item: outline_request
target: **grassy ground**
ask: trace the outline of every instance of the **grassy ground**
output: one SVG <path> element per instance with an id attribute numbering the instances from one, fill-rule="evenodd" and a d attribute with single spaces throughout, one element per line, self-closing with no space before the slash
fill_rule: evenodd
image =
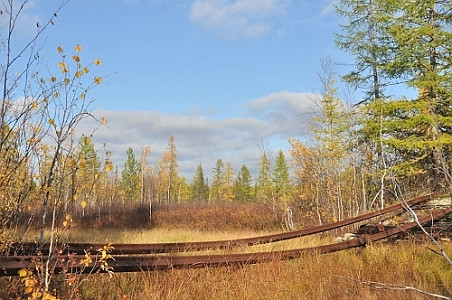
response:
<path id="1" fill-rule="evenodd" d="M 84 299 L 166 299 L 432 299 L 421 293 L 406 289 L 393 289 L 393 284 L 413 287 L 434 293 L 452 297 L 452 266 L 448 265 L 443 258 L 421 245 L 410 243 L 396 245 L 382 244 L 326 255 L 308 255 L 293 261 L 276 261 L 269 263 L 240 267 L 206 268 L 200 269 L 147 272 L 131 274 L 115 274 L 111 279 L 107 275 L 93 276 L 80 287 Z M 386 288 L 378 288 L 370 282 L 386 284 Z M 447 246 L 450 254 L 452 247 Z"/>
<path id="2" fill-rule="evenodd" d="M 305 255 L 298 259 L 290 261 L 280 261 L 240 267 L 207 268 L 136 273 L 116 273 L 111 278 L 107 275 L 52 276 L 52 284 L 59 299 L 208 299 L 362 299 L 431 299 L 433 298 L 412 288 L 452 298 L 452 267 L 444 258 L 429 249 L 435 247 L 428 244 L 417 244 L 410 240 L 394 243 L 380 242 L 362 249 L 355 249 L 324 255 Z M 107 214 L 99 215 L 74 216 L 69 228 L 61 226 L 66 217 L 63 213 L 57 221 L 59 230 L 57 239 L 59 243 L 72 242 L 121 243 L 145 243 L 224 240 L 258 236 L 277 232 L 281 230 L 280 222 L 275 219 L 274 210 L 264 205 L 256 206 L 222 204 L 217 206 L 163 206 L 155 211 L 153 224 L 149 224 L 146 210 L 141 207 L 113 211 L 115 217 L 110 219 Z M 236 252 L 266 251 L 311 247 L 332 242 L 335 237 L 322 234 L 287 241 L 237 249 Z M 18 295 L 25 299 L 31 295 L 23 293 L 26 283 L 23 279 L 0 277 L 0 299 L 19 299 Z M 9 239 L 16 241 L 33 241 L 39 236 L 38 225 L 32 224 L 30 231 L 16 231 Z M 232 252 L 231 250 L 209 250 L 201 253 L 219 254 Z M 299 226 L 308 227 L 315 225 L 301 219 L 296 222 Z M 452 244 L 444 244 L 445 251 L 452 257 Z M 43 278 L 38 276 L 36 284 L 42 286 Z"/>
<path id="3" fill-rule="evenodd" d="M 427 244 L 416 244 L 410 240 L 396 243 L 378 243 L 362 249 L 354 249 L 326 255 L 307 255 L 292 261 L 275 261 L 268 263 L 238 267 L 207 268 L 120 274 L 114 274 L 111 278 L 107 275 L 81 276 L 77 278 L 81 284 L 78 289 L 82 299 L 252 299 L 433 299 L 429 296 L 409 288 L 415 288 L 437 294 L 452 297 L 452 266 L 447 263 L 444 258 L 429 249 L 435 246 Z M 59 240 L 66 241 L 90 242 L 141 243 L 230 239 L 260 235 L 265 232 L 242 231 L 228 232 L 211 232 L 191 230 L 168 230 L 164 229 L 140 230 L 77 230 L 62 232 Z M 264 251 L 313 246 L 331 241 L 331 237 L 313 236 L 265 246 L 255 246 L 239 251 Z M 58 290 L 61 299 L 68 299 L 75 286 L 60 283 Z M 452 244 L 444 244 L 445 251 L 452 257 Z"/>

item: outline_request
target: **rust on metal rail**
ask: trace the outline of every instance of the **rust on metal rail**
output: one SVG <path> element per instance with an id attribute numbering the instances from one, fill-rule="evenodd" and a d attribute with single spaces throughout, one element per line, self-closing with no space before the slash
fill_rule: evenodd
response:
<path id="1" fill-rule="evenodd" d="M 114 244 L 113 255 L 128 254 L 143 254 L 170 253 L 188 251 L 197 251 L 215 248 L 218 249 L 225 249 L 240 246 L 248 246 L 276 242 L 310 235 L 327 231 L 360 222 L 392 212 L 403 208 L 405 204 L 398 204 L 387 208 L 337 222 L 300 230 L 277 234 L 247 238 L 217 241 L 191 242 L 161 243 L 139 244 Z M 22 243 L 15 245 L 13 244 L 10 250 L 10 254 L 21 255 L 31 255 L 37 253 L 38 249 L 43 254 L 48 254 L 49 244 L 45 244 L 40 247 L 35 243 Z M 102 248 L 106 243 L 66 243 L 61 251 L 66 254 L 69 253 L 83 254 L 87 251 Z M 440 194 L 430 194 L 406 202 L 406 205 L 412 206 L 426 202 L 440 196 Z"/>
<path id="2" fill-rule="evenodd" d="M 394 235 L 403 234 L 421 224 L 425 224 L 442 218 L 452 212 L 452 208 L 448 208 L 435 211 L 430 215 L 419 219 L 418 222 L 412 222 L 371 235 L 362 235 L 357 238 L 344 242 L 315 247 L 271 252 L 242 253 L 238 254 L 210 255 L 183 256 L 173 255 L 124 255 L 115 257 L 115 260 L 109 260 L 109 265 L 113 268 L 115 273 L 124 272 L 130 272 L 189 268 L 212 267 L 239 265 L 247 265 L 271 261 L 275 259 L 287 260 L 291 259 L 295 259 L 307 253 L 314 253 L 325 254 L 367 245 Z M 37 263 L 45 263 L 47 259 L 40 257 L 11 256 L 9 257 L 0 257 L 0 276 L 15 276 L 19 270 L 23 268 L 34 270 Z M 75 264 L 73 269 L 66 269 L 63 262 L 57 258 L 52 258 L 50 265 L 54 266 L 53 271 L 58 273 L 64 271 L 78 273 L 87 273 L 104 272 L 95 261 L 86 267 L 81 269 L 79 265 Z M 75 259 L 81 259 L 84 257 L 78 254 Z"/>

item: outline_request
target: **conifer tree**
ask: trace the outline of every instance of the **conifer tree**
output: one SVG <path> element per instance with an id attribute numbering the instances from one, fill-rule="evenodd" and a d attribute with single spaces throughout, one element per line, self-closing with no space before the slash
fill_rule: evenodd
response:
<path id="1" fill-rule="evenodd" d="M 345 168 L 349 138 L 348 132 L 350 125 L 348 121 L 348 115 L 343 102 L 336 95 L 337 89 L 335 85 L 335 74 L 331 60 L 325 58 L 322 62 L 322 69 L 319 75 L 319 79 L 322 85 L 322 95 L 319 102 L 320 114 L 313 117 L 313 124 L 311 129 L 315 142 L 314 148 L 317 153 L 314 155 L 319 161 L 319 167 L 321 168 L 319 180 L 323 183 L 321 190 L 322 194 L 321 198 L 324 202 L 324 209 L 329 210 L 331 216 L 336 219 L 341 219 L 343 215 L 342 188 L 341 180 L 341 175 Z"/>
<path id="2" fill-rule="evenodd" d="M 235 182 L 235 201 L 240 202 L 248 202 L 252 200 L 253 194 L 252 181 L 252 177 L 251 173 L 249 169 L 246 165 L 242 165 L 242 166 Z"/>
<path id="3" fill-rule="evenodd" d="M 194 201 L 204 201 L 208 200 L 208 186 L 205 179 L 203 169 L 201 164 L 199 164 L 196 169 L 193 179 L 191 187 L 191 199 Z"/>
<path id="4" fill-rule="evenodd" d="M 136 158 L 134 154 L 133 149 L 129 147 L 127 151 L 127 159 L 124 164 L 124 168 L 121 174 L 121 189 L 123 193 L 124 198 L 129 202 L 136 200 L 140 200 L 141 188 L 141 169 L 139 161 Z"/>
<path id="5" fill-rule="evenodd" d="M 224 183 L 225 187 L 224 195 L 224 199 L 229 201 L 233 201 L 234 199 L 234 195 L 235 179 L 234 170 L 232 164 L 228 161 L 225 165 Z"/>
<path id="6" fill-rule="evenodd" d="M 409 178 L 428 175 L 436 183 L 445 184 L 452 193 L 451 155 L 452 141 L 451 133 L 452 123 L 449 117 L 451 113 L 451 74 L 452 58 L 450 54 L 452 47 L 452 34 L 451 29 L 452 7 L 451 1 L 438 0 L 428 1 L 413 1 L 409 0 L 393 1 L 372 0 L 376 19 L 374 24 L 378 38 L 375 48 L 368 48 L 369 42 L 359 42 L 360 37 L 350 31 L 339 43 L 343 49 L 350 51 L 357 61 L 368 62 L 379 70 L 386 78 L 390 78 L 392 84 L 401 84 L 403 88 L 417 91 L 419 95 L 412 97 L 402 97 L 398 99 L 377 99 L 376 103 L 369 103 L 365 110 L 368 117 L 365 121 L 363 131 L 366 135 L 379 141 L 380 160 L 390 158 L 390 171 L 396 175 L 401 175 L 405 178 Z M 351 17 L 355 13 L 366 9 L 360 1 L 344 0 L 341 4 L 347 3 L 349 9 L 345 16 Z M 346 28 L 357 28 L 368 18 L 350 18 L 350 23 Z M 375 49 L 377 61 L 357 50 Z M 360 79 L 366 76 L 365 70 L 357 70 Z M 383 148 L 391 152 L 383 157 Z"/>
<path id="7" fill-rule="evenodd" d="M 211 188 L 211 198 L 214 200 L 218 200 L 222 199 L 226 187 L 225 186 L 225 166 L 222 160 L 218 159 L 215 166 L 212 170 L 213 173 L 212 177 Z"/>
<path id="8" fill-rule="evenodd" d="M 452 194 L 451 160 L 452 142 L 452 123 L 451 116 L 452 92 L 452 35 L 451 25 L 452 15 L 452 1 L 437 0 L 433 1 L 412 1 L 404 0 L 397 3 L 391 3 L 397 10 L 397 15 L 389 21 L 389 32 L 397 47 L 393 50 L 395 59 L 392 63 L 388 65 L 388 69 L 392 74 L 406 79 L 408 86 L 415 88 L 418 92 L 418 96 L 411 101 L 402 101 L 398 103 L 394 103 L 393 110 L 398 127 L 387 142 L 406 158 L 410 169 L 420 171 L 425 170 L 437 178 L 440 176 Z"/>
<path id="9" fill-rule="evenodd" d="M 272 178 L 275 194 L 275 195 L 279 201 L 286 201 L 291 195 L 293 186 L 290 178 L 289 169 L 283 150 L 279 150 L 277 155 L 275 159 L 275 163 L 272 174 Z"/>
<path id="10" fill-rule="evenodd" d="M 261 158 L 259 164 L 259 172 L 256 184 L 256 196 L 258 200 L 269 201 L 272 197 L 272 184 L 271 163 L 267 153 L 265 151 L 261 154 Z"/>
<path id="11" fill-rule="evenodd" d="M 179 200 L 179 182 L 180 180 L 178 170 L 177 155 L 176 144 L 175 146 L 174 136 L 170 136 L 168 140 L 168 174 L 169 176 L 168 181 L 167 198 L 169 201 L 174 200 Z"/>
<path id="12" fill-rule="evenodd" d="M 345 18 L 347 22 L 346 24 L 341 24 L 342 33 L 337 33 L 336 38 L 336 43 L 339 49 L 349 52 L 355 59 L 355 69 L 344 76 L 344 80 L 351 85 L 364 91 L 366 96 L 360 103 L 382 98 L 384 97 L 384 88 L 391 83 L 390 77 L 385 70 L 385 64 L 391 58 L 387 56 L 391 45 L 387 37 L 385 20 L 391 13 L 386 4 L 387 0 L 340 0 L 336 8 L 338 15 Z"/>

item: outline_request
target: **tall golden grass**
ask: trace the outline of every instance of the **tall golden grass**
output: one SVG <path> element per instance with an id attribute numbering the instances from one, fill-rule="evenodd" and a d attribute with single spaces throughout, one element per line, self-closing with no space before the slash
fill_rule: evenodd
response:
<path id="1" fill-rule="evenodd" d="M 421 291 L 452 297 L 452 266 L 441 256 L 432 251 L 434 245 L 415 243 L 412 239 L 394 243 L 382 242 L 359 249 L 355 249 L 324 255 L 305 254 L 301 258 L 289 261 L 275 261 L 255 265 L 231 266 L 134 273 L 115 273 L 111 279 L 108 275 L 77 275 L 81 285 L 76 288 L 82 299 L 272 299 L 433 299 Z M 154 224 L 146 224 L 146 209 L 125 210 L 110 222 L 106 215 L 81 218 L 76 216 L 72 225 L 58 232 L 58 242 L 143 243 L 224 240 L 263 235 L 280 231 L 279 224 L 272 210 L 264 206 L 247 207 L 223 205 L 216 207 L 198 206 L 188 209 L 184 206 L 156 210 Z M 331 242 L 335 238 L 324 233 L 288 241 L 235 249 L 236 252 L 267 251 L 309 247 Z M 52 282 L 59 299 L 74 299 L 74 287 L 66 284 L 63 277 Z M 4 278 L 0 279 L 0 299 L 10 299 L 10 292 L 18 278 Z M 38 232 L 33 229 L 20 233 L 22 241 L 33 241 Z M 452 244 L 444 243 L 444 250 L 452 257 Z M 230 253 L 231 250 L 210 250 L 202 253 Z"/>
<path id="2" fill-rule="evenodd" d="M 79 289 L 82 299 L 252 299 L 417 299 L 433 299 L 425 294 L 410 288 L 414 288 L 431 293 L 452 297 L 452 268 L 443 257 L 433 252 L 434 245 L 416 243 L 412 240 L 405 240 L 394 243 L 382 242 L 359 249 L 354 249 L 325 255 L 305 254 L 301 258 L 289 261 L 275 260 L 271 262 L 240 267 L 234 266 L 226 266 L 218 268 L 208 268 L 132 273 L 117 273 L 111 278 L 105 274 L 85 276 L 80 276 L 83 281 Z M 117 230 L 87 230 L 69 230 L 60 236 L 62 241 L 87 241 L 123 243 L 140 243 L 231 239 L 264 234 L 264 232 L 242 231 L 228 232 L 224 231 L 210 232 L 195 230 L 142 229 L 121 231 Z M 239 248 L 235 251 L 267 251 L 312 246 L 331 242 L 332 236 L 316 235 L 273 244 Z M 59 299 L 68 299 L 72 288 L 64 284 L 56 282 Z M 447 254 L 452 255 L 452 244 L 443 244 Z M 227 250 L 209 251 L 209 253 L 220 253 Z"/>
<path id="3" fill-rule="evenodd" d="M 378 244 L 359 249 L 324 255 L 307 255 L 292 261 L 275 261 L 268 263 L 238 267 L 231 266 L 227 267 L 145 272 L 129 274 L 116 274 L 111 278 L 106 275 L 96 275 L 82 285 L 81 290 L 84 299 L 137 299 L 342 299 L 432 299 L 426 295 L 403 287 L 407 286 L 437 294 L 452 297 L 452 266 L 448 265 L 442 257 L 429 250 L 426 246 L 408 242 L 398 244 Z M 378 288 L 370 283 L 376 282 L 384 284 Z M 446 249 L 451 253 L 452 246 L 446 245 Z M 401 289 L 394 289 L 397 284 Z"/>

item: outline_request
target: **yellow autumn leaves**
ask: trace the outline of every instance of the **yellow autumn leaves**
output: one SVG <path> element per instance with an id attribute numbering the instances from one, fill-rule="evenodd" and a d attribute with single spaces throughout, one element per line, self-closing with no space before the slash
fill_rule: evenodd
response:
<path id="1" fill-rule="evenodd" d="M 23 268 L 18 271 L 19 278 L 23 286 L 23 294 L 27 295 L 27 299 L 32 299 L 53 300 L 57 300 L 58 298 L 52 295 L 50 292 L 42 291 L 38 283 L 38 279 L 36 275 L 30 270 Z"/>
<path id="2" fill-rule="evenodd" d="M 76 78 L 80 78 L 85 74 L 89 73 L 89 67 L 81 65 L 81 59 L 78 53 L 82 50 L 82 46 L 78 43 L 75 47 L 76 54 L 72 55 L 72 59 L 77 65 L 76 70 L 73 77 Z M 65 74 L 64 83 L 67 85 L 71 83 L 71 81 L 68 75 L 69 73 L 69 69 L 68 64 L 64 61 L 65 55 L 62 55 L 63 61 L 58 62 L 58 67 L 63 74 Z M 97 85 L 103 81 L 103 77 L 99 77 L 95 76 L 94 79 L 94 83 Z M 97 58 L 93 60 L 93 64 L 99 67 L 102 63 L 100 59 Z M 64 52 L 63 48 L 59 46 L 57 49 L 57 53 L 63 54 Z M 51 77 L 50 80 L 52 82 L 56 82 L 56 77 Z"/>
<path id="3" fill-rule="evenodd" d="M 69 226 L 69 225 L 73 220 L 72 221 L 72 216 L 68 214 L 68 215 L 65 216 L 65 220 L 63 222 L 63 226 L 65 227 Z"/>

